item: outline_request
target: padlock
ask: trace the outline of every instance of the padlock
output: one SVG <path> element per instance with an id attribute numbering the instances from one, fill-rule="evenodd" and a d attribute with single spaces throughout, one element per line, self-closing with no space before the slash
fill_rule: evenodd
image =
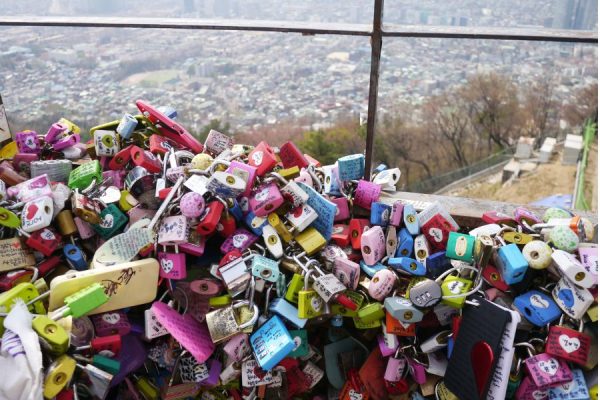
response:
<path id="1" fill-rule="evenodd" d="M 258 176 L 262 176 L 274 168 L 277 162 L 275 154 L 273 150 L 265 141 L 261 141 L 248 155 L 248 164 L 253 167 L 255 167 Z"/>
<path id="2" fill-rule="evenodd" d="M 37 132 L 28 130 L 24 131 L 15 133 L 15 141 L 17 144 L 19 151 L 19 153 L 38 154 L 42 151 L 39 138 L 38 137 Z"/>
<path id="3" fill-rule="evenodd" d="M 307 204 L 303 204 L 294 209 L 290 210 L 285 216 L 288 221 L 292 226 L 294 232 L 298 233 L 303 231 L 318 218 L 318 216 L 315 210 Z"/>
<path id="4" fill-rule="evenodd" d="M 96 200 L 74 191 L 71 198 L 72 207 L 73 213 L 79 218 L 75 218 L 75 223 L 79 219 L 89 224 L 97 224 L 101 222 L 100 214 L 102 210 L 99 202 Z M 84 229 L 82 231 L 81 226 L 77 225 L 81 236 Z M 90 225 L 90 230 L 92 230 Z"/>
<path id="5" fill-rule="evenodd" d="M 386 381 L 393 382 L 397 382 L 404 377 L 407 371 L 406 358 L 398 356 L 400 355 L 396 351 L 396 355 L 390 357 L 387 362 L 385 371 L 383 376 Z"/>
<path id="6" fill-rule="evenodd" d="M 123 148 L 116 153 L 112 158 L 109 163 L 108 167 L 112 170 L 120 170 L 124 169 L 131 159 L 131 155 L 134 145 L 130 145 Z"/>
<path id="7" fill-rule="evenodd" d="M 179 246 L 174 244 L 174 252 L 168 252 L 163 244 L 162 249 L 164 250 L 157 252 L 157 259 L 160 265 L 159 276 L 167 279 L 182 280 L 187 277 L 186 258 L 185 253 L 179 253 Z"/>
<path id="8" fill-rule="evenodd" d="M 357 250 L 361 249 L 361 241 L 363 232 L 369 228 L 369 220 L 363 219 L 351 219 L 349 223 L 350 237 L 351 244 L 353 249 Z"/>
<path id="9" fill-rule="evenodd" d="M 431 279 L 422 278 L 417 280 L 409 286 L 408 297 L 415 306 L 423 308 L 432 307 L 441 301 L 442 297 L 442 291 L 440 285 Z"/>
<path id="10" fill-rule="evenodd" d="M 93 354 L 97 354 L 106 357 L 113 358 L 119 355 L 121 349 L 122 341 L 120 335 L 109 335 L 111 336 L 97 337 L 92 339 L 89 345 L 81 346 L 76 346 L 76 351 L 89 350 Z"/>
<path id="11" fill-rule="evenodd" d="M 448 341 L 452 334 L 452 330 L 444 330 L 444 331 L 437 333 L 425 340 L 421 343 L 420 348 L 423 353 L 432 353 L 437 352 L 444 349 L 448 346 Z"/>
<path id="12" fill-rule="evenodd" d="M 563 325 L 563 315 L 558 325 L 554 325 L 549 328 L 548 335 L 546 342 L 545 349 L 546 353 L 577 364 L 585 367 L 587 362 L 591 344 L 591 337 L 583 332 L 583 321 L 579 321 L 579 330 L 572 329 Z"/>
<path id="13" fill-rule="evenodd" d="M 252 193 L 249 200 L 249 204 L 251 209 L 257 216 L 264 217 L 278 208 L 284 203 L 284 199 L 276 184 L 274 183 L 267 183 L 269 184 L 262 185 L 256 188 Z"/>
<path id="14" fill-rule="evenodd" d="M 12 197 L 21 202 L 30 202 L 45 196 L 52 197 L 53 195 L 52 189 L 50 185 L 50 180 L 47 174 L 42 174 L 26 181 L 10 187 L 5 190 L 8 197 Z"/>
<path id="15" fill-rule="evenodd" d="M 326 239 L 321 234 L 318 230 L 313 227 L 309 227 L 296 236 L 295 240 L 306 253 L 309 257 L 324 248 L 327 243 Z"/>
<path id="16" fill-rule="evenodd" d="M 93 135 L 94 142 L 95 148 L 95 152 L 97 156 L 103 156 L 112 157 L 120 150 L 119 141 L 116 131 L 102 130 L 96 130 Z"/>
<path id="17" fill-rule="evenodd" d="M 246 188 L 246 184 L 244 180 L 232 174 L 226 173 L 228 172 L 215 171 L 208 180 L 206 187 L 212 193 L 222 198 L 228 199 L 235 198 L 242 194 Z"/>
<path id="18" fill-rule="evenodd" d="M 80 135 L 76 133 L 67 136 L 52 143 L 52 148 L 56 151 L 61 151 L 73 146 L 80 142 Z"/>
<path id="19" fill-rule="evenodd" d="M 378 225 L 384 227 L 388 225 L 390 217 L 391 210 L 391 206 L 380 202 L 376 202 L 371 205 L 370 222 L 371 225 Z"/>
<path id="20" fill-rule="evenodd" d="M 68 130 L 68 126 L 62 123 L 55 123 L 52 124 L 44 137 L 44 141 L 51 144 L 67 136 L 69 131 Z"/>
<path id="21" fill-rule="evenodd" d="M 252 274 L 257 278 L 263 279 L 263 280 L 275 283 L 279 280 L 280 273 L 278 263 L 266 257 L 259 255 L 254 255 L 252 259 L 251 268 Z"/>
<path id="22" fill-rule="evenodd" d="M 258 236 L 255 235 L 243 228 L 239 228 L 234 231 L 223 243 L 220 247 L 220 251 L 224 254 L 236 249 L 242 252 L 249 248 L 253 244 L 258 240 Z"/>
<path id="23" fill-rule="evenodd" d="M 51 227 L 47 227 L 34 232 L 30 234 L 23 231 L 18 231 L 22 234 L 27 237 L 26 245 L 35 250 L 40 252 L 46 256 L 51 256 L 58 248 L 61 243 L 62 239 L 61 235 L 52 228 Z"/>
<path id="24" fill-rule="evenodd" d="M 414 255 L 416 260 L 422 264 L 425 265 L 426 260 L 431 253 L 431 247 L 426 239 L 425 235 L 421 234 L 414 237 Z M 393 254 L 390 256 L 393 257 Z"/>
<path id="25" fill-rule="evenodd" d="M 279 236 L 285 243 L 289 243 L 293 238 L 292 234 L 288 228 L 284 224 L 280 217 L 275 213 L 271 213 L 268 217 L 268 222 L 275 230 Z"/>
<path id="26" fill-rule="evenodd" d="M 414 249 L 414 240 L 406 228 L 402 228 L 398 233 L 397 240 L 398 246 L 395 253 L 395 257 L 411 257 Z"/>
<path id="27" fill-rule="evenodd" d="M 73 244 L 66 244 L 63 248 L 63 253 L 67 262 L 71 268 L 76 270 L 81 271 L 88 269 L 88 265 L 85 253 L 77 246 Z"/>
<path id="28" fill-rule="evenodd" d="M 356 309 L 356 304 L 351 301 L 348 297 L 344 295 L 346 288 L 332 273 L 324 274 L 316 265 L 315 268 L 318 273 L 314 280 L 312 287 L 327 304 L 332 300 L 342 305 L 351 309 Z"/>
<path id="29" fill-rule="evenodd" d="M 405 204 L 403 210 L 403 221 L 406 228 L 412 236 L 416 236 L 420 233 L 420 229 L 419 222 L 415 208 L 412 204 Z"/>
<path id="30" fill-rule="evenodd" d="M 538 388 L 545 389 L 549 387 L 568 382 L 573 378 L 572 373 L 566 362 L 562 360 L 545 353 L 534 355 L 528 347 L 528 350 L 530 357 L 524 360 L 525 369 L 527 370 L 533 382 Z"/>
<path id="31" fill-rule="evenodd" d="M 408 257 L 395 257 L 388 260 L 388 265 L 392 268 L 400 273 L 405 275 L 420 276 L 424 276 L 426 273 L 426 268 L 423 264 L 416 260 L 412 258 Z"/>
<path id="32" fill-rule="evenodd" d="M 221 217 L 221 213 L 223 212 L 224 206 L 222 202 L 217 200 L 214 200 L 208 203 L 201 217 L 200 218 L 196 229 L 198 233 L 205 236 L 209 235 L 214 232 Z"/>
<path id="33" fill-rule="evenodd" d="M 563 399 L 576 400 L 582 400 L 593 399 L 591 390 L 588 390 L 587 383 L 582 370 L 578 369 L 572 370 L 573 379 L 568 382 L 548 388 L 547 391 L 549 400 Z"/>
<path id="34" fill-rule="evenodd" d="M 72 170 L 69 176 L 68 183 L 68 187 L 71 189 L 77 189 L 82 190 L 88 187 L 94 182 L 101 182 L 102 178 L 102 169 L 98 160 L 94 160 L 81 165 Z"/>
<path id="35" fill-rule="evenodd" d="M 242 179 L 245 183 L 245 188 L 242 194 L 247 197 L 249 196 L 254 185 L 256 179 L 257 173 L 257 168 L 250 165 L 239 162 L 240 161 L 232 160 L 225 172 L 229 173 Z"/>
<path id="36" fill-rule="evenodd" d="M 51 197 L 47 196 L 44 196 L 28 202 L 23 207 L 21 215 L 21 229 L 26 232 L 29 233 L 48 227 L 52 221 L 54 209 L 54 204 Z"/>
<path id="37" fill-rule="evenodd" d="M 420 322 L 423 318 L 423 312 L 419 310 L 415 307 L 411 301 L 403 297 L 397 296 L 387 297 L 384 302 L 384 306 L 386 311 L 395 319 L 401 322 L 406 323 L 413 323 Z"/>
<path id="38" fill-rule="evenodd" d="M 368 277 L 373 278 L 375 274 L 381 270 L 386 269 L 387 267 L 381 263 L 376 263 L 375 265 L 371 266 L 367 265 L 362 258 L 359 262 L 359 266 L 360 266 L 362 272 L 364 272 Z M 361 284 L 361 280 L 359 278 L 359 285 Z M 369 278 L 367 280 L 370 282 Z"/>
<path id="39" fill-rule="evenodd" d="M 124 311 L 115 311 L 107 312 L 91 316 L 91 319 L 94 325 L 95 331 L 98 336 L 102 337 L 116 335 L 123 336 L 128 335 L 132 328 L 127 315 Z"/>
<path id="40" fill-rule="evenodd" d="M 283 256 L 283 245 L 281 239 L 277 233 L 274 227 L 268 224 L 263 225 L 262 231 L 262 235 L 263 239 L 268 251 L 274 258 L 279 259 Z"/>
<path id="41" fill-rule="evenodd" d="M 217 309 L 208 313 L 206 316 L 206 321 L 212 342 L 216 344 L 229 339 L 247 328 L 254 325 L 258 318 L 259 314 L 258 308 L 255 304 L 252 309 L 253 313 L 251 319 L 244 323 L 238 324 L 235 314 L 234 309 L 240 308 L 245 306 L 249 306 L 250 302 L 245 300 L 234 303 L 229 306 Z"/>
<path id="42" fill-rule="evenodd" d="M 340 197 L 336 198 L 333 198 L 329 200 L 336 205 L 336 213 L 334 218 L 334 222 L 338 222 L 347 220 L 350 216 L 350 212 L 348 204 L 348 199 L 344 197 Z"/>
<path id="43" fill-rule="evenodd" d="M 489 264 L 482 269 L 482 277 L 487 283 L 496 288 L 500 290 L 505 292 L 510 290 L 510 287 L 503 279 L 497 268 Z"/>
<path id="44" fill-rule="evenodd" d="M 574 252 L 579 244 L 580 240 L 578 235 L 571 229 L 567 226 L 559 225 L 552 228 L 549 233 L 549 241 L 558 249 L 569 252 Z"/>
<path id="45" fill-rule="evenodd" d="M 446 251 L 446 257 L 453 259 L 469 262 L 473 261 L 473 252 L 475 244 L 475 237 L 470 235 L 453 232 L 450 232 L 447 244 Z"/>
<path id="46" fill-rule="evenodd" d="M 128 220 L 127 216 L 114 204 L 110 204 L 100 212 L 100 222 L 97 224 L 93 224 L 92 227 L 99 235 L 105 239 L 112 237 L 126 225 Z"/>
<path id="47" fill-rule="evenodd" d="M 398 200 L 393 203 L 390 215 L 390 225 L 397 227 L 399 227 L 403 221 L 403 217 L 404 205 L 401 201 Z"/>
<path id="48" fill-rule="evenodd" d="M 237 258 L 219 268 L 219 271 L 229 293 L 234 296 L 244 291 L 250 282 L 251 276 L 247 269 L 246 263 L 243 258 Z"/>
<path id="49" fill-rule="evenodd" d="M 306 159 L 302 153 L 293 142 L 289 141 L 280 146 L 279 155 L 284 168 L 289 168 L 295 166 L 299 168 L 305 168 L 309 166 L 309 163 Z"/>
<path id="50" fill-rule="evenodd" d="M 516 244 L 512 243 L 500 247 L 493 253 L 493 260 L 496 267 L 502 276 L 503 280 L 510 285 L 521 282 L 525 278 L 525 273 L 529 264 Z"/>
<path id="51" fill-rule="evenodd" d="M 386 169 L 381 171 L 377 173 L 373 179 L 373 182 L 381 186 L 383 190 L 395 191 L 397 182 L 398 182 L 401 176 L 401 172 L 399 168 L 394 168 L 390 169 Z"/>
<path id="52" fill-rule="evenodd" d="M 338 170 L 338 175 L 340 180 L 343 181 L 359 180 L 363 177 L 365 168 L 365 159 L 364 155 L 360 154 L 354 154 L 341 157 L 337 160 Z"/>
<path id="53" fill-rule="evenodd" d="M 592 247 L 582 247 L 581 244 L 578 250 L 578 254 L 580 262 L 581 262 L 586 270 L 590 273 L 594 275 L 598 275 L 598 250 L 596 246 Z"/>
<path id="54" fill-rule="evenodd" d="M 474 284 L 471 280 L 451 275 L 447 275 L 443 280 L 441 284 L 441 288 L 443 296 L 442 303 L 456 308 L 462 308 L 466 300 L 464 293 L 468 293 Z"/>
<path id="55" fill-rule="evenodd" d="M 437 202 L 433 202 L 428 206 L 418 215 L 418 219 L 421 231 L 435 250 L 441 251 L 446 249 L 446 246 L 450 232 L 458 231 L 459 227 L 447 211 Z"/>
<path id="56" fill-rule="evenodd" d="M 341 247 L 346 247 L 350 245 L 350 229 L 348 225 L 341 224 L 333 225 L 333 229 L 331 239 L 335 244 Z"/>
<path id="57" fill-rule="evenodd" d="M 364 260 L 367 265 L 373 265 L 380 261 L 385 255 L 385 242 L 386 242 L 384 233 L 381 227 L 376 225 L 362 233 L 361 240 L 361 252 Z"/>
<path id="58" fill-rule="evenodd" d="M 31 168 L 31 163 L 39 160 L 39 156 L 37 154 L 25 153 L 17 153 L 13 158 L 13 164 L 16 171 L 23 174 L 30 174 Z"/>
<path id="59" fill-rule="evenodd" d="M 515 297 L 513 305 L 529 322 L 538 327 L 542 327 L 558 319 L 561 314 L 561 310 L 552 299 L 551 297 L 537 290 L 533 290 L 519 296 Z"/>
<path id="60" fill-rule="evenodd" d="M 239 204 L 234 208 L 235 212 L 230 209 L 230 214 L 234 215 L 234 219 L 243 220 L 248 228 L 257 236 L 263 235 L 263 231 L 264 227 L 268 225 L 268 217 L 259 217 L 255 215 L 251 210 L 244 216 L 241 211 Z M 239 212 L 239 215 L 235 215 Z"/>
<path id="61" fill-rule="evenodd" d="M 568 316 L 573 319 L 578 320 L 582 318 L 594 301 L 594 297 L 589 290 L 579 287 L 563 276 L 555 285 L 552 291 L 552 297 L 560 309 Z"/>
<path id="62" fill-rule="evenodd" d="M 340 183 L 338 175 L 338 169 L 337 165 L 327 165 L 322 167 L 324 175 L 323 181 L 324 185 L 324 193 L 330 195 L 340 195 Z"/>
<path id="63" fill-rule="evenodd" d="M 69 336 L 64 328 L 48 317 L 44 315 L 39 315 L 33 318 L 32 325 L 33 330 L 43 339 L 45 343 L 49 345 L 50 353 L 55 356 L 63 354 L 68 350 L 69 344 Z"/>
<path id="64" fill-rule="evenodd" d="M 297 304 L 298 302 L 298 292 L 304 288 L 304 276 L 296 273 L 294 273 L 286 291 L 284 298 L 288 301 Z"/>
<path id="65" fill-rule="evenodd" d="M 383 269 L 376 272 L 370 282 L 368 291 L 370 296 L 376 300 L 381 301 L 388 295 L 392 292 L 397 279 L 395 274 L 388 269 Z"/>
<path id="66" fill-rule="evenodd" d="M 598 283 L 597 276 L 587 271 L 587 269 L 571 254 L 563 250 L 555 249 L 551 256 L 554 263 L 561 275 L 562 275 L 578 286 L 585 288 L 590 288 Z"/>
<path id="67" fill-rule="evenodd" d="M 52 364 L 48 368 L 44 380 L 43 396 L 47 399 L 51 399 L 57 396 L 60 391 L 70 383 L 70 382 L 76 367 L 76 362 L 73 358 L 66 355 L 62 355 L 54 360 Z"/>
<path id="68" fill-rule="evenodd" d="M 480 267 L 484 267 L 488 265 L 490 261 L 493 256 L 494 250 L 494 240 L 490 236 L 483 234 L 479 234 L 475 239 L 473 250 L 473 257 L 476 266 Z"/>
<path id="69" fill-rule="evenodd" d="M 182 215 L 187 218 L 196 218 L 200 217 L 203 213 L 206 205 L 205 202 L 204 197 L 197 193 L 193 192 L 188 192 L 183 195 L 180 200 L 179 205 Z"/>
<path id="70" fill-rule="evenodd" d="M 141 167 L 145 169 L 151 173 L 161 173 L 162 169 L 162 165 L 159 159 L 153 154 L 149 151 L 134 145 L 131 149 L 131 161 L 137 166 Z"/>
<path id="71" fill-rule="evenodd" d="M 359 281 L 360 275 L 360 266 L 356 263 L 346 258 L 336 257 L 334 261 L 334 266 L 332 271 L 335 276 L 345 285 L 350 289 L 356 290 Z"/>
<path id="72" fill-rule="evenodd" d="M 310 280 L 313 270 L 306 273 L 304 280 L 304 288 L 298 292 L 298 318 L 308 319 L 316 317 L 324 313 L 325 305 L 321 297 L 315 290 L 310 288 Z"/>
<path id="73" fill-rule="evenodd" d="M 365 209 L 370 210 L 372 204 L 378 200 L 381 192 L 381 187 L 371 182 L 360 179 L 358 183 L 354 195 L 354 204 Z"/>
<path id="74" fill-rule="evenodd" d="M 541 223 L 543 221 L 539 217 L 529 210 L 524 207 L 516 207 L 513 213 L 514 218 L 523 228 L 527 229 L 532 225 Z"/>
<path id="75" fill-rule="evenodd" d="M 381 327 L 381 321 L 385 316 L 385 310 L 383 305 L 379 302 L 367 303 L 369 304 L 364 305 L 358 310 L 357 315 L 354 319 L 355 323 L 358 322 L 361 324 L 368 324 L 366 325 L 358 325 L 363 327 L 358 329 L 369 329 L 365 327 L 370 324 L 370 327 Z"/>
<path id="76" fill-rule="evenodd" d="M 154 134 L 149 137 L 148 147 L 151 153 L 156 154 L 154 155 L 161 154 L 167 154 L 169 151 L 178 147 L 177 144 L 164 137 L 157 134 Z"/>
<path id="77" fill-rule="evenodd" d="M 0 291 L 4 292 L 9 290 L 21 283 L 26 282 L 31 282 L 33 277 L 33 270 L 20 269 L 7 272 L 0 275 Z M 52 258 L 57 257 L 56 255 Z"/>

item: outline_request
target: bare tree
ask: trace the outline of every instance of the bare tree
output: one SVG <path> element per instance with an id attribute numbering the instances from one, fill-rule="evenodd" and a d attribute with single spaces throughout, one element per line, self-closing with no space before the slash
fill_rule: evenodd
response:
<path id="1" fill-rule="evenodd" d="M 524 133 L 528 136 L 536 139 L 536 146 L 539 146 L 549 134 L 552 128 L 557 126 L 556 115 L 556 102 L 553 98 L 554 86 L 552 77 L 547 77 L 537 81 L 527 88 L 524 94 L 523 112 L 524 120 Z"/>
<path id="2" fill-rule="evenodd" d="M 598 120 L 598 83 L 593 83 L 579 90 L 575 95 L 575 100 L 566 106 L 563 111 L 563 118 L 572 126 L 578 126 L 583 124 L 586 119 L 590 118 L 596 121 Z"/>

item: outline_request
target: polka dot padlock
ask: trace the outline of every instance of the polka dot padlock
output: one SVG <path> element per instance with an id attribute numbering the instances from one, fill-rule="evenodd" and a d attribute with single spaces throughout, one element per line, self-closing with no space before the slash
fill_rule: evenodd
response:
<path id="1" fill-rule="evenodd" d="M 528 263 L 530 268 L 538 270 L 543 269 L 549 267 L 552 261 L 552 251 L 550 247 L 545 242 L 538 240 L 533 240 L 525 245 L 522 251 L 524 257 Z"/>
<path id="2" fill-rule="evenodd" d="M 181 197 L 180 204 L 180 208 L 182 215 L 188 218 L 196 218 L 200 216 L 204 212 L 205 206 L 205 201 L 202 195 L 198 193 L 194 192 L 188 192 Z"/>
<path id="3" fill-rule="evenodd" d="M 572 253 L 576 250 L 579 244 L 579 238 L 576 233 L 567 226 L 555 226 L 550 232 L 549 236 L 550 240 L 556 248 Z"/>

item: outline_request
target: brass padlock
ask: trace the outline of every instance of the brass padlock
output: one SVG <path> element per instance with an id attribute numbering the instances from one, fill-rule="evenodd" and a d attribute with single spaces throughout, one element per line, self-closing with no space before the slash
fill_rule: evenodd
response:
<path id="1" fill-rule="evenodd" d="M 258 318 L 259 314 L 258 307 L 254 304 L 253 309 L 254 313 L 251 319 L 244 323 L 238 324 L 234 309 L 250 305 L 250 301 L 244 300 L 226 307 L 209 312 L 206 316 L 206 321 L 212 341 L 216 344 L 226 340 L 232 337 L 248 327 L 254 325 Z"/>

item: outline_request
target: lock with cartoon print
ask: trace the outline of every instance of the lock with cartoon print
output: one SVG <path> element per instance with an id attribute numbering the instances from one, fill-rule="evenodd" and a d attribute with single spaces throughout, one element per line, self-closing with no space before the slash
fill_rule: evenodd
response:
<path id="1" fill-rule="evenodd" d="M 258 240 L 258 236 L 255 235 L 243 228 L 240 228 L 235 230 L 232 234 L 227 237 L 220 247 L 220 251 L 224 254 L 236 249 L 243 252 L 251 246 Z"/>
<path id="2" fill-rule="evenodd" d="M 107 130 L 96 130 L 93 135 L 94 140 L 95 152 L 97 156 L 101 156 L 112 157 L 120 150 L 119 144 L 119 140 L 116 132 Z"/>
<path id="3" fill-rule="evenodd" d="M 524 365 L 526 370 L 534 383 L 538 388 L 545 389 L 551 386 L 568 382 L 572 380 L 572 374 L 566 362 L 546 353 L 534 355 L 535 348 L 528 343 L 518 343 L 514 346 L 526 346 L 529 357 L 524 360 Z"/>
<path id="4" fill-rule="evenodd" d="M 29 130 L 24 131 L 15 133 L 15 141 L 18 147 L 19 153 L 33 154 L 37 154 L 41 153 L 42 149 L 38 136 L 37 132 Z"/>
<path id="5" fill-rule="evenodd" d="M 215 171 L 208 180 L 206 187 L 209 191 L 222 198 L 228 199 L 235 198 L 242 194 L 246 187 L 246 183 L 242 178 L 226 172 L 219 171 Z"/>
<path id="6" fill-rule="evenodd" d="M 276 183 L 273 182 L 261 185 L 252 192 L 249 201 L 250 209 L 258 216 L 263 217 L 267 216 L 272 212 L 279 208 L 284 202 L 284 199 Z"/>
<path id="7" fill-rule="evenodd" d="M 100 212 L 100 222 L 97 224 L 93 224 L 92 227 L 102 238 L 107 239 L 113 236 L 127 224 L 128 218 L 115 204 L 110 204 Z"/>
<path id="8" fill-rule="evenodd" d="M 26 245 L 46 256 L 51 256 L 58 248 L 62 240 L 62 236 L 51 227 L 47 227 L 31 233 L 24 232 L 20 229 L 17 230 L 20 234 L 26 237 Z"/>
<path id="9" fill-rule="evenodd" d="M 248 155 L 248 164 L 251 166 L 256 168 L 257 174 L 259 177 L 264 175 L 275 167 L 277 160 L 275 154 L 273 150 L 265 141 L 261 141 Z"/>
<path id="10" fill-rule="evenodd" d="M 168 252 L 165 245 L 161 245 L 163 250 L 157 252 L 157 259 L 160 265 L 159 276 L 167 279 L 182 280 L 187 277 L 186 258 L 186 253 L 179 253 L 179 246 L 174 244 L 174 252 Z"/>
<path id="11" fill-rule="evenodd" d="M 31 233 L 47 227 L 51 224 L 54 210 L 54 204 L 51 197 L 47 196 L 44 196 L 28 202 L 24 205 L 21 214 L 21 228 L 24 232 Z"/>
<path id="12" fill-rule="evenodd" d="M 245 323 L 239 324 L 236 319 L 234 309 L 240 308 L 245 306 L 249 306 L 250 302 L 246 300 L 242 300 L 234 303 L 231 305 L 211 311 L 206 316 L 206 321 L 212 342 L 216 344 L 228 340 L 245 329 L 255 324 L 259 315 L 258 307 L 255 304 L 252 308 L 252 317 Z"/>

